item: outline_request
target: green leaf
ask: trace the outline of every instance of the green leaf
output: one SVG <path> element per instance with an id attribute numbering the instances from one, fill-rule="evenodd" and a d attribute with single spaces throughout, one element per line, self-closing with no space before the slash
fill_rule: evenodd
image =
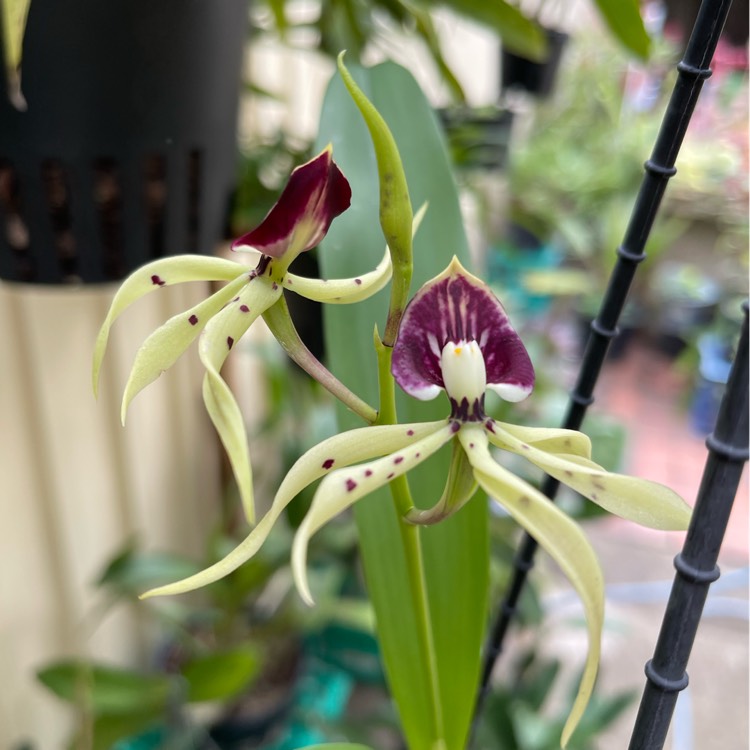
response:
<path id="1" fill-rule="evenodd" d="M 326 743 L 307 747 L 306 750 L 373 750 L 368 746 L 359 744 L 345 743 Z"/>
<path id="2" fill-rule="evenodd" d="M 482 492 L 450 520 L 421 531 L 431 616 L 433 623 L 446 749 L 464 748 L 474 704 L 487 605 L 488 573 L 487 507 Z M 400 150 L 413 205 L 430 204 L 414 243 L 414 289 L 444 270 L 454 253 L 468 266 L 468 250 L 445 145 L 435 117 L 413 78 L 403 69 L 389 62 L 369 70 L 351 68 L 353 77 L 387 122 Z M 408 575 L 395 512 L 389 492 L 385 488 L 358 503 L 354 512 L 358 527 L 368 589 L 376 613 L 379 640 L 392 693 L 398 705 L 402 725 L 412 750 L 432 748 L 438 740 L 425 718 L 432 715 L 427 667 L 422 659 L 414 605 L 409 592 Z M 360 273 L 362 266 L 374 267 L 381 257 L 383 238 L 378 226 L 379 192 L 377 164 L 368 133 L 340 79 L 334 79 L 325 98 L 320 129 L 320 144 L 333 142 L 336 159 L 353 187 L 352 208 L 333 223 L 320 253 L 324 276 L 343 277 Z M 378 397 L 376 358 L 372 342 L 373 325 L 385 323 L 389 300 L 385 290 L 365 302 L 345 308 L 326 306 L 324 310 L 328 360 L 333 372 L 370 402 Z M 440 499 L 450 459 L 449 447 L 409 474 L 415 502 L 424 509 Z M 450 408 L 443 397 L 427 403 L 401 396 L 398 405 L 400 422 L 435 420 L 447 417 Z M 340 408 L 339 422 L 342 429 L 362 424 L 357 418 Z"/>
<path id="3" fill-rule="evenodd" d="M 643 60 L 647 59 L 650 53 L 651 41 L 645 29 L 640 12 L 640 5 L 639 0 L 595 0 L 598 9 L 613 35 L 628 49 Z"/>
<path id="4" fill-rule="evenodd" d="M 110 588 L 117 593 L 138 596 L 146 589 L 177 579 L 183 578 L 196 572 L 198 568 L 195 562 L 173 554 L 154 552 L 140 552 L 130 546 L 114 558 L 107 566 L 97 581 L 97 586 Z"/>
<path id="5" fill-rule="evenodd" d="M 238 694 L 250 686 L 257 676 L 261 666 L 261 657 L 257 647 L 253 645 L 247 645 L 231 650 L 210 654 L 192 659 L 182 668 L 182 673 L 188 683 L 188 702 L 196 702 L 227 699 Z"/>
<path id="6" fill-rule="evenodd" d="M 119 715 L 161 709 L 166 705 L 171 687 L 171 679 L 162 675 L 148 675 L 125 669 L 75 660 L 63 660 L 43 669 L 37 673 L 37 677 L 45 686 L 62 699 L 71 703 L 84 702 L 94 715 Z"/>
<path id="7" fill-rule="evenodd" d="M 146 710 L 124 715 L 105 715 L 94 718 L 91 729 L 91 746 L 83 729 L 72 745 L 76 748 L 90 747 L 90 750 L 125 750 L 136 746 L 130 742 L 135 737 L 139 738 L 144 732 L 153 728 L 156 735 L 161 734 L 160 727 L 164 719 L 164 712 L 162 708 L 155 710 Z M 121 740 L 125 741 L 124 745 L 115 744 Z"/>

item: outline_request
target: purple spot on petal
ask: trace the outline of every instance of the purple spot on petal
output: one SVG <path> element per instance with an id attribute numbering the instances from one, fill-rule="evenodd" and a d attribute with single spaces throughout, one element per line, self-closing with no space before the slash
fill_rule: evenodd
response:
<path id="1" fill-rule="evenodd" d="M 355 284 L 357 285 L 361 285 L 362 284 L 362 280 L 360 278 L 356 278 L 355 280 Z"/>
<path id="2" fill-rule="evenodd" d="M 416 459 L 420 458 L 421 454 L 422 453 L 418 452 L 416 453 L 415 454 L 415 459 Z"/>
<path id="3" fill-rule="evenodd" d="M 194 326 L 198 323 L 198 317 L 194 314 L 188 318 L 190 324 Z"/>
<path id="4" fill-rule="evenodd" d="M 243 304 L 239 307 L 240 311 L 244 313 L 248 313 L 249 312 L 249 308 L 247 305 Z"/>
<path id="5" fill-rule="evenodd" d="M 365 477 L 369 477 L 373 474 L 372 470 L 368 469 L 364 472 Z"/>
<path id="6" fill-rule="evenodd" d="M 469 445 L 469 448 L 472 449 L 475 447 L 473 442 L 472 441 Z"/>
<path id="7" fill-rule="evenodd" d="M 272 290 L 276 291 L 278 288 L 278 284 L 275 282 L 273 282 L 272 285 Z"/>
<path id="8" fill-rule="evenodd" d="M 353 479 L 349 478 L 346 481 L 346 487 L 347 491 L 351 492 L 353 490 L 357 487 L 357 484 Z"/>
<path id="9" fill-rule="evenodd" d="M 239 301 L 240 297 L 238 296 L 237 296 L 230 301 L 233 302 L 233 303 Z"/>
<path id="10" fill-rule="evenodd" d="M 163 286 L 167 283 L 163 280 L 157 275 L 152 275 L 151 278 L 152 284 L 159 286 Z"/>
<path id="11" fill-rule="evenodd" d="M 451 432 L 455 434 L 457 432 L 460 430 L 460 423 L 457 421 L 455 421 L 451 423 Z"/>
<path id="12" fill-rule="evenodd" d="M 294 283 L 293 282 L 291 278 L 287 278 L 286 281 L 287 285 L 290 286 Z"/>
<path id="13" fill-rule="evenodd" d="M 414 435 L 414 431 L 410 429 L 406 432 L 407 436 L 412 436 Z"/>
<path id="14" fill-rule="evenodd" d="M 227 339 L 227 343 L 228 349 L 231 349 L 234 343 L 234 339 L 232 337 L 228 336 Z"/>
<path id="15" fill-rule="evenodd" d="M 391 480 L 395 475 L 396 474 L 392 472 L 388 474 L 387 479 L 387 480 Z"/>
<path id="16" fill-rule="evenodd" d="M 322 468 L 327 469 L 326 470 L 331 468 L 332 467 L 334 463 L 334 459 L 332 458 L 328 458 L 323 462 L 322 467 Z"/>
<path id="17" fill-rule="evenodd" d="M 494 434 L 495 434 L 494 424 L 493 420 L 489 419 L 485 422 L 485 426 L 487 430 Z"/>
<path id="18" fill-rule="evenodd" d="M 398 465 L 399 464 L 403 462 L 403 456 L 397 456 L 394 460 L 394 464 Z"/>

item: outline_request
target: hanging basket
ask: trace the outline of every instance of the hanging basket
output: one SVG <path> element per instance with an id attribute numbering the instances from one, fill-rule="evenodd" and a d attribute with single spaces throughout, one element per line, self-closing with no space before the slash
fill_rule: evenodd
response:
<path id="1" fill-rule="evenodd" d="M 27 107 L 23 112 L 13 107 L 4 88 L 0 88 L 0 279 L 47 284 L 111 281 L 119 279 L 143 263 L 169 254 L 210 251 L 222 234 L 235 172 L 237 108 L 243 48 L 247 31 L 247 0 L 32 0 L 24 41 L 21 84 Z"/>

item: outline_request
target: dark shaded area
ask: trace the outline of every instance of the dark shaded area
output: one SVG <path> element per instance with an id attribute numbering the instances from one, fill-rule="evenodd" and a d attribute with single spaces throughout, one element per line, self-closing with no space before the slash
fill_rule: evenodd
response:
<path id="1" fill-rule="evenodd" d="M 247 29 L 247 0 L 159 0 L 36 0 L 31 4 L 24 41 L 21 86 L 27 109 L 17 110 L 9 100 L 8 82 L 0 80 L 0 277 L 6 280 L 45 283 L 114 281 L 150 259 L 183 252 L 210 252 L 223 235 L 236 166 L 236 120 L 242 58 Z"/>

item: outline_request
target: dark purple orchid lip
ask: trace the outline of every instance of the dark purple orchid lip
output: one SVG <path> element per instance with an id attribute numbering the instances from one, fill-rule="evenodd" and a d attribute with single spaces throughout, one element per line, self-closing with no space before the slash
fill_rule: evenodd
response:
<path id="1" fill-rule="evenodd" d="M 347 180 L 332 158 L 332 148 L 330 144 L 315 158 L 294 169 L 280 197 L 259 226 L 234 241 L 231 246 L 233 250 L 251 246 L 265 255 L 280 258 L 292 247 L 296 254 L 315 247 L 323 239 L 333 220 L 350 206 L 351 190 Z"/>
<path id="2" fill-rule="evenodd" d="M 434 398 L 445 385 L 441 369 L 441 354 L 445 344 L 476 341 L 483 356 L 488 387 L 507 400 L 518 401 L 530 394 L 534 384 L 534 370 L 527 352 L 520 338 L 511 325 L 502 305 L 485 283 L 466 271 L 454 256 L 447 270 L 424 285 L 407 306 L 393 351 L 392 374 L 401 387 L 412 396 L 424 400 Z"/>

